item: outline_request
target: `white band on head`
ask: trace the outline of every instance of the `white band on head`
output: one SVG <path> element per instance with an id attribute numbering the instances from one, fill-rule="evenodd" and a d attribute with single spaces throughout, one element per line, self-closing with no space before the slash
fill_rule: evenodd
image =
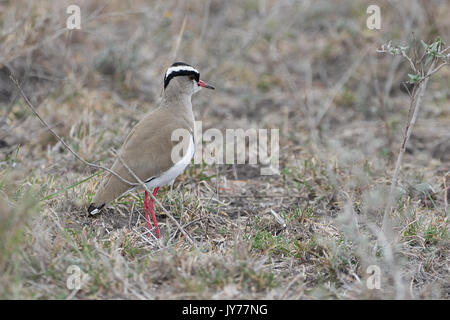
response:
<path id="1" fill-rule="evenodd" d="M 199 73 L 196 69 L 190 66 L 182 65 L 178 65 L 180 66 L 173 66 L 169 68 L 168 69 L 165 76 L 167 78 L 172 72 L 185 71 L 192 71 L 198 73 Z"/>

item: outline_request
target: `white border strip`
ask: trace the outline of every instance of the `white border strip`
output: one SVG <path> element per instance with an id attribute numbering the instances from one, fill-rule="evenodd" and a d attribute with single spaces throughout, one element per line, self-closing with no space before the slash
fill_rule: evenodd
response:
<path id="1" fill-rule="evenodd" d="M 165 78 L 167 78 L 172 72 L 185 71 L 193 71 L 197 73 L 200 73 L 196 69 L 190 66 L 182 65 L 179 66 L 169 67 L 166 73 Z"/>

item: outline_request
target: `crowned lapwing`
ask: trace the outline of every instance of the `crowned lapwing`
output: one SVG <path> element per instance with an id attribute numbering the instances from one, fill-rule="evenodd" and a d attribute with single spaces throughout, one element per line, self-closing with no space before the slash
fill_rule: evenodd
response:
<path id="1" fill-rule="evenodd" d="M 140 121 L 134 127 L 130 132 L 120 150 L 119 155 L 121 159 L 117 158 L 110 169 L 122 178 L 133 183 L 137 182 L 129 170 L 130 168 L 138 178 L 144 181 L 148 189 L 153 189 L 154 197 L 160 187 L 172 184 L 177 176 L 181 174 L 190 162 L 194 154 L 194 115 L 192 109 L 191 96 L 202 88 L 214 89 L 214 87 L 200 80 L 200 73 L 194 68 L 186 63 L 176 62 L 165 72 L 163 97 L 160 105 L 155 111 L 148 114 Z M 96 214 L 109 203 L 119 197 L 135 189 L 136 185 L 130 185 L 109 172 L 105 178 L 87 211 L 92 215 Z M 180 159 L 173 161 L 172 148 L 179 143 L 172 140 L 172 133 L 178 129 L 183 129 L 190 134 L 188 141 L 183 141 L 187 144 L 180 149 L 185 151 Z M 150 225 L 148 213 L 150 211 L 158 239 L 160 235 L 154 210 L 153 198 L 145 190 L 144 203 L 144 210 L 147 222 L 147 226 L 150 231 Z"/>

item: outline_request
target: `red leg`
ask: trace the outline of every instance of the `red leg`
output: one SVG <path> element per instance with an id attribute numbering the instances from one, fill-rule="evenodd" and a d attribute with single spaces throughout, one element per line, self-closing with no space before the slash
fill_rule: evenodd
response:
<path id="1" fill-rule="evenodd" d="M 150 233 L 151 227 L 148 212 L 149 212 L 148 195 L 147 191 L 145 191 L 144 204 L 144 208 L 145 216 L 147 224 L 147 227 Z"/>
<path id="2" fill-rule="evenodd" d="M 154 202 L 153 198 L 150 198 L 149 209 L 150 209 L 150 213 L 152 217 L 153 223 L 155 227 L 156 233 L 156 235 L 158 239 L 160 238 L 160 234 L 157 222 L 155 213 L 154 212 Z M 159 187 L 156 187 L 153 192 L 153 196 L 157 196 L 156 195 L 159 189 Z"/>

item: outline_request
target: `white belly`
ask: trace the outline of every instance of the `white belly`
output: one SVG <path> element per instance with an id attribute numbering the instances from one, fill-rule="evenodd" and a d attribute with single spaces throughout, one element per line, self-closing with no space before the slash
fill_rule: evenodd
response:
<path id="1" fill-rule="evenodd" d="M 146 186 L 150 189 L 157 187 L 166 186 L 164 185 L 172 184 L 176 177 L 181 174 L 190 163 L 195 151 L 193 136 L 191 134 L 189 145 L 187 150 L 182 159 L 173 166 L 168 170 L 164 172 L 159 176 L 146 183 Z"/>

